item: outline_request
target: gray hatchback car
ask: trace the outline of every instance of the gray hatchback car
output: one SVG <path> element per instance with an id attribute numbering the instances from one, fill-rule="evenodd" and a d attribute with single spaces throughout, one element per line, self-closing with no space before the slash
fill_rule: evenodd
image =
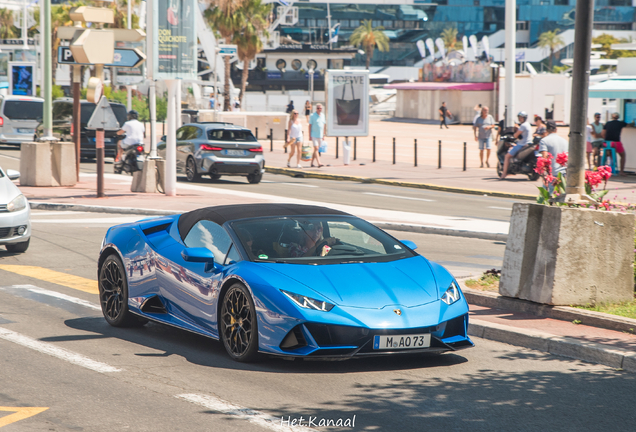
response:
<path id="1" fill-rule="evenodd" d="M 249 129 L 228 123 L 211 122 L 209 123 L 193 123 L 187 124 L 178 129 L 176 133 L 177 148 L 176 157 L 177 173 L 185 174 L 188 181 L 193 182 L 198 180 L 201 175 L 209 175 L 214 181 L 226 175 L 235 176 L 246 176 L 249 183 L 259 183 L 262 178 L 265 163 L 262 147 Z M 166 158 L 166 137 L 164 136 L 157 146 L 159 156 Z"/>

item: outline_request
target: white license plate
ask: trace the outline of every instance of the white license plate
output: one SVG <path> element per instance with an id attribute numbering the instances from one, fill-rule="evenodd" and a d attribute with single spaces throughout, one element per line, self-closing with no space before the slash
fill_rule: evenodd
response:
<path id="1" fill-rule="evenodd" d="M 413 334 L 409 335 L 378 335 L 374 336 L 374 349 L 377 350 L 400 349 L 411 349 L 426 348 L 430 346 L 431 334 Z"/>
<path id="2" fill-rule="evenodd" d="M 244 150 L 224 150 L 223 154 L 230 156 L 244 156 L 245 154 Z"/>
<path id="3" fill-rule="evenodd" d="M 30 134 L 34 133 L 35 130 L 34 129 L 26 128 L 18 128 L 17 131 L 19 133 L 26 134 Z"/>

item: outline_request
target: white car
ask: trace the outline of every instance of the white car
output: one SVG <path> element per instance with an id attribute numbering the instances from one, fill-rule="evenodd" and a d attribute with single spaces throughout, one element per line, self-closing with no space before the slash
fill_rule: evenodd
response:
<path id="1" fill-rule="evenodd" d="M 4 171 L 0 167 L 0 245 L 4 245 L 9 252 L 25 252 L 29 246 L 31 232 L 30 217 L 30 210 L 28 202 L 26 198 L 12 181 L 19 178 L 19 171 L 11 170 Z"/>

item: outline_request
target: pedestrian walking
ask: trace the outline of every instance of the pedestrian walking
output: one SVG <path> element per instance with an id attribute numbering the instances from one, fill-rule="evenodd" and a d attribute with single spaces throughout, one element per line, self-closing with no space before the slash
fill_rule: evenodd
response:
<path id="1" fill-rule="evenodd" d="M 289 136 L 285 146 L 291 148 L 287 163 L 287 167 L 291 167 L 290 163 L 293 156 L 296 155 L 296 168 L 302 168 L 300 163 L 301 157 L 301 148 L 303 141 L 303 137 L 302 126 L 300 120 L 299 112 L 297 110 L 293 110 L 288 125 Z"/>
<path id="2" fill-rule="evenodd" d="M 452 114 L 448 109 L 445 102 L 442 102 L 442 104 L 439 109 L 440 119 L 440 128 L 441 130 L 443 125 L 444 126 L 448 129 L 448 127 L 446 123 L 446 117 L 452 118 Z"/>
<path id="3" fill-rule="evenodd" d="M 566 172 L 566 167 L 557 163 L 557 155 L 568 151 L 569 142 L 556 134 L 557 128 L 556 122 L 552 120 L 548 120 L 546 123 L 546 129 L 547 135 L 539 141 L 539 150 L 544 158 L 548 157 L 548 152 L 552 157 L 551 167 L 552 169 L 552 175 L 556 178 L 560 172 L 565 176 Z M 553 189 L 552 183 L 550 186 L 550 194 Z"/>
<path id="4" fill-rule="evenodd" d="M 309 122 L 309 118 L 311 114 L 312 106 L 311 102 L 308 99 L 305 104 L 305 113 L 306 119 L 308 124 Z"/>
<path id="5" fill-rule="evenodd" d="M 616 112 L 612 114 L 612 120 L 606 123 L 603 128 L 602 135 L 603 139 L 610 142 L 610 146 L 620 155 L 620 175 L 625 176 L 624 170 L 625 164 L 625 158 L 626 154 L 621 139 L 621 132 L 624 127 L 635 127 L 635 120 L 628 124 L 628 123 L 619 120 L 619 113 Z M 606 142 L 603 146 L 607 146 Z"/>
<path id="6" fill-rule="evenodd" d="M 316 111 L 310 116 L 309 125 L 309 133 L 313 146 L 313 152 L 311 162 L 311 167 L 314 167 L 314 159 L 319 168 L 323 166 L 320 160 L 319 149 L 322 141 L 326 133 L 326 119 L 323 113 L 323 108 L 322 104 L 316 104 Z"/>
<path id="7" fill-rule="evenodd" d="M 479 147 L 480 163 L 481 163 L 480 168 L 484 168 L 484 150 L 487 150 L 485 163 L 487 167 L 490 167 L 489 161 L 492 145 L 492 131 L 496 124 L 494 118 L 489 113 L 489 108 L 486 106 L 482 106 L 480 116 L 475 120 L 473 128 L 475 139 L 478 143 Z"/>
<path id="8" fill-rule="evenodd" d="M 294 110 L 294 106 L 293 99 L 292 102 L 291 100 L 287 106 L 286 113 L 289 114 Z"/>

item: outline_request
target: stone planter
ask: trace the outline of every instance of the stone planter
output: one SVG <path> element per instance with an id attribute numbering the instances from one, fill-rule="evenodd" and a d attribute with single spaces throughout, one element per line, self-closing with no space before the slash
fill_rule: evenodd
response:
<path id="1" fill-rule="evenodd" d="M 503 295 L 551 305 L 581 305 L 634 300 L 633 262 L 634 256 L 634 215 L 594 210 L 540 205 L 528 203 L 514 203 L 505 253 L 499 291 Z"/>

